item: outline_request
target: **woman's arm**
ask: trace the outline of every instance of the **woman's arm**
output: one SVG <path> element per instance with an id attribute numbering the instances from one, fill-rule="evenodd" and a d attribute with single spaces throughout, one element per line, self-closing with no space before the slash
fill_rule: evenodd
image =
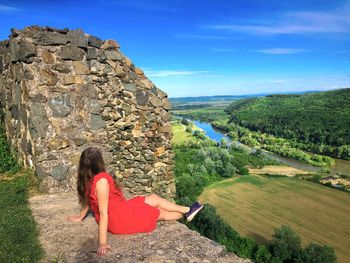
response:
<path id="1" fill-rule="evenodd" d="M 82 221 L 85 217 L 89 209 L 89 206 L 86 204 L 85 206 L 81 208 L 80 214 L 80 218 Z"/>
<path id="2" fill-rule="evenodd" d="M 68 220 L 78 222 L 82 221 L 85 217 L 87 213 L 89 208 L 88 205 L 85 205 L 85 206 L 81 208 L 80 213 L 80 215 L 69 216 L 68 219 Z"/>
<path id="3" fill-rule="evenodd" d="M 111 248 L 107 243 L 107 237 L 108 215 L 108 209 L 109 189 L 109 185 L 107 179 L 103 178 L 101 178 L 96 184 L 96 189 L 98 205 L 100 217 L 99 228 L 99 247 L 97 251 L 98 256 L 99 255 L 103 255 L 106 253 L 108 249 L 111 250 Z"/>

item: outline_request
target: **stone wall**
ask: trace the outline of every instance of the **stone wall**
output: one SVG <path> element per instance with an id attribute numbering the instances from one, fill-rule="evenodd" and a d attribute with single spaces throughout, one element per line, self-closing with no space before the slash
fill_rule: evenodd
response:
<path id="1" fill-rule="evenodd" d="M 26 166 L 33 167 L 41 182 L 41 186 L 50 192 L 68 191 L 76 188 L 76 175 L 79 156 L 86 147 L 95 146 L 102 150 L 109 170 L 114 173 L 125 188 L 136 194 L 154 192 L 166 197 L 173 197 L 175 190 L 173 175 L 173 155 L 171 149 L 170 106 L 167 95 L 146 78 L 142 70 L 134 66 L 130 59 L 121 53 L 117 42 L 110 40 L 103 41 L 80 30 L 57 29 L 46 27 L 31 26 L 21 30 L 12 29 L 8 40 L 0 42 L 0 88 L 1 92 L 0 105 L 4 114 L 3 120 L 12 149 L 18 153 L 19 160 Z"/>

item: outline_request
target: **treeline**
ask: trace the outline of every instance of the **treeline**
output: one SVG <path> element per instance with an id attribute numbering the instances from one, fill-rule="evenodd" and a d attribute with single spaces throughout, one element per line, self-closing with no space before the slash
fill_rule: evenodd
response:
<path id="1" fill-rule="evenodd" d="M 219 144 L 204 137 L 201 143 L 191 143 L 174 146 L 175 156 L 175 166 L 174 171 L 176 180 L 177 196 L 176 201 L 181 204 L 188 205 L 195 201 L 205 187 L 214 182 L 233 176 L 243 176 L 248 173 L 246 166 L 261 167 L 265 165 L 274 163 L 274 161 L 268 159 L 261 155 L 259 151 L 255 153 L 250 153 L 240 148 L 229 148 L 224 144 Z M 249 258 L 258 263 L 276 263 L 289 262 L 332 263 L 336 262 L 336 257 L 333 248 L 312 243 L 308 245 L 305 249 L 302 249 L 299 236 L 289 227 L 283 226 L 279 229 L 276 229 L 273 238 L 268 246 L 258 245 L 253 239 L 242 237 L 217 215 L 215 207 L 209 205 L 205 205 L 201 212 L 197 216 L 188 226 L 205 236 L 221 244 L 225 245 L 228 251 L 233 252 L 241 257 Z"/>
<path id="2" fill-rule="evenodd" d="M 243 143 L 252 147 L 258 147 L 281 155 L 285 157 L 291 158 L 316 166 L 328 166 L 334 163 L 334 161 L 331 157 L 315 154 L 311 154 L 299 149 L 295 147 L 294 143 L 287 139 L 274 137 L 275 136 L 259 132 L 255 132 L 231 122 L 231 123 L 226 120 L 228 119 L 222 119 L 212 122 L 212 126 L 227 132 L 230 138 L 235 141 L 239 141 Z"/>
<path id="3" fill-rule="evenodd" d="M 182 110 L 195 109 L 199 109 L 206 108 L 212 106 L 209 104 L 184 104 L 186 105 L 182 105 L 172 106 L 172 111 L 177 110 Z"/>
<path id="4" fill-rule="evenodd" d="M 174 115 L 175 114 L 179 116 L 185 117 L 206 122 L 210 122 L 227 117 L 227 115 L 224 110 L 224 108 L 217 108 L 209 107 L 211 108 L 198 109 L 194 109 L 192 108 L 188 110 L 182 110 L 174 111 Z"/>
<path id="5" fill-rule="evenodd" d="M 230 122 L 234 122 L 253 131 L 259 131 L 272 134 L 276 136 L 285 138 L 295 141 L 295 147 L 335 157 L 346 159 L 350 159 L 350 89 L 342 89 L 338 90 L 298 95 L 271 95 L 260 98 L 252 98 L 235 101 L 224 110 L 230 115 Z"/>

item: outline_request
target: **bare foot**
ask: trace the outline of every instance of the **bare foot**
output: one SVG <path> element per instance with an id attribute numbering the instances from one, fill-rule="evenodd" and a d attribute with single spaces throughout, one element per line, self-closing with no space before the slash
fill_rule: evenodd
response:
<path id="1" fill-rule="evenodd" d="M 81 222 L 82 221 L 80 217 L 81 216 L 77 216 L 76 215 L 72 216 L 68 216 L 67 219 L 67 220 L 75 222 Z"/>

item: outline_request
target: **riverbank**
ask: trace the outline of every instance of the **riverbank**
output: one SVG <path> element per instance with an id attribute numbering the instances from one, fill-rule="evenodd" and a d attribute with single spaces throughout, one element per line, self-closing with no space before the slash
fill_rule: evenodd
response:
<path id="1" fill-rule="evenodd" d="M 282 176 L 292 176 L 299 175 L 300 178 L 315 182 L 325 186 L 331 187 L 338 190 L 346 191 L 350 191 L 350 175 L 346 175 L 350 173 L 350 161 L 342 160 L 337 159 L 335 165 L 331 167 L 329 171 L 310 165 L 291 158 L 280 156 L 275 153 L 269 152 L 265 150 L 260 150 L 261 155 L 277 162 L 281 164 L 279 168 L 266 167 L 259 167 L 263 169 L 255 169 L 249 172 L 255 174 L 267 174 L 275 176 L 281 175 Z M 228 145 L 234 144 L 237 147 L 243 148 L 246 151 L 254 153 L 257 149 L 241 143 L 237 141 L 232 141 L 225 132 L 214 127 L 209 123 L 196 120 L 187 119 L 191 126 L 195 125 L 204 131 L 207 137 L 219 143 L 223 140 L 224 138 Z M 343 171 L 343 173 L 338 174 L 339 170 Z M 317 177 L 313 177 L 314 174 Z"/>
<path id="2" fill-rule="evenodd" d="M 171 128 L 173 135 L 171 141 L 172 144 L 181 144 L 189 142 L 197 142 L 200 140 L 192 135 L 192 131 L 198 130 L 200 131 L 204 131 L 194 125 L 191 126 L 191 132 L 187 132 L 186 130 L 186 126 L 181 123 L 182 122 L 176 121 L 172 121 L 171 124 Z"/>
<path id="3" fill-rule="evenodd" d="M 310 172 L 319 172 L 332 175 L 350 175 L 350 160 L 332 159 L 333 165 L 327 165 L 322 167 L 318 166 L 313 166 L 310 164 L 316 164 L 313 162 L 317 159 L 323 160 L 317 155 L 313 154 L 304 152 L 305 154 L 306 159 L 313 160 L 310 162 L 303 162 L 306 160 L 297 160 L 294 158 L 289 158 L 272 152 L 264 151 L 266 156 L 270 157 L 292 167 Z M 214 129 L 214 133 L 218 134 L 219 133 L 227 139 L 235 141 L 239 138 L 238 133 L 242 133 L 241 134 L 244 138 L 245 142 L 251 142 L 250 147 L 254 147 L 258 139 L 259 141 L 259 136 L 254 133 L 248 132 L 246 128 L 241 128 L 233 133 L 228 130 L 226 126 L 222 127 L 220 123 L 212 121 L 212 124 L 204 121 L 199 121 L 206 116 L 206 112 L 210 112 L 210 108 L 206 109 L 202 109 L 194 114 L 191 113 L 190 110 L 182 111 L 175 111 L 174 114 L 183 114 L 184 117 L 197 119 L 198 120 L 191 119 L 192 121 L 201 123 L 205 126 L 210 126 L 211 128 L 206 130 L 208 135 L 208 130 L 210 130 L 210 134 Z M 281 152 L 281 148 L 286 154 L 287 152 L 289 155 L 293 152 L 287 150 L 290 148 L 286 148 L 279 145 L 273 148 L 278 152 Z M 262 134 L 263 139 L 267 141 L 271 141 L 271 136 L 270 135 Z M 272 141 L 276 141 L 285 143 L 286 140 L 281 138 L 277 138 Z M 298 155 L 302 153 L 303 151 L 300 150 L 294 153 Z M 218 114 L 214 116 L 222 116 L 222 114 Z M 248 134 L 248 135 L 244 137 L 244 132 Z M 331 158 L 329 157 L 325 156 L 326 159 Z M 218 111 L 215 109 L 215 113 Z M 210 125 L 214 124 L 214 127 Z M 223 114 L 225 112 L 222 110 Z"/>

